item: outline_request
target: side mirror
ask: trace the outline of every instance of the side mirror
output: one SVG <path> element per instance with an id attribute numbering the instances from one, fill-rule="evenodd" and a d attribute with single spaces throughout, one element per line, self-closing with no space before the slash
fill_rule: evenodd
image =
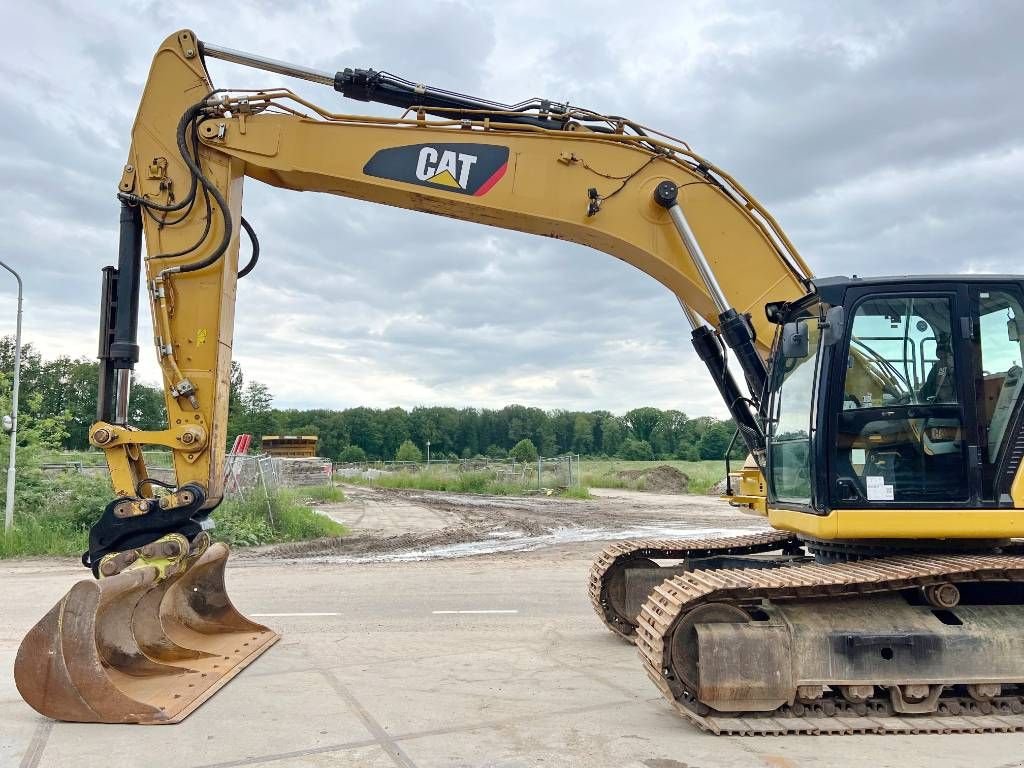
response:
<path id="1" fill-rule="evenodd" d="M 1020 332 L 1015 318 L 1011 318 L 1007 320 L 1007 326 L 1008 340 L 1012 342 L 1018 342 L 1020 339 Z"/>
<path id="2" fill-rule="evenodd" d="M 785 323 L 782 330 L 782 354 L 785 359 L 805 358 L 808 354 L 808 344 L 807 323 L 806 319 L 797 322 Z"/>
<path id="3" fill-rule="evenodd" d="M 845 312 L 843 306 L 835 306 L 826 311 L 824 322 L 821 326 L 822 332 L 822 344 L 825 346 L 831 346 L 842 339 L 845 331 Z"/>

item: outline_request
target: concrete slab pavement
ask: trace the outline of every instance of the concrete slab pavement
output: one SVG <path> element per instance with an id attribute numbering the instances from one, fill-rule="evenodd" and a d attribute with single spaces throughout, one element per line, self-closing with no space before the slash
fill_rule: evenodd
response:
<path id="1" fill-rule="evenodd" d="M 0 765 L 22 768 L 133 762 L 155 768 L 254 766 L 399 766 L 403 768 L 561 766 L 641 768 L 900 766 L 1004 768 L 1022 763 L 1024 734 L 881 737 L 718 738 L 699 732 L 672 713 L 643 674 L 634 649 L 608 634 L 597 622 L 585 597 L 584 580 L 593 546 L 579 545 L 545 551 L 447 561 L 346 565 L 237 561 L 229 568 L 229 589 L 238 606 L 285 633 L 283 640 L 181 725 L 160 727 L 108 726 L 53 723 L 34 714 L 18 697 L 10 672 L 20 635 L 81 575 L 68 563 L 0 564 L 0 581 L 5 595 L 0 652 Z M 498 610 L 506 613 L 451 613 Z"/>

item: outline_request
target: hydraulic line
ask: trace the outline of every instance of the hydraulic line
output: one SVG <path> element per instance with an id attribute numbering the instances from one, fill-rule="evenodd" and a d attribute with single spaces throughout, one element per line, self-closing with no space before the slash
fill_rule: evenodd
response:
<path id="1" fill-rule="evenodd" d="M 249 261 L 243 269 L 239 270 L 237 277 L 242 278 L 248 275 L 255 267 L 258 261 L 260 253 L 260 245 L 256 234 L 253 228 L 245 218 L 241 217 L 240 222 L 242 228 L 249 238 L 252 246 L 252 251 Z"/>
<path id="2" fill-rule="evenodd" d="M 189 155 L 186 142 L 186 129 L 195 119 L 205 105 L 203 101 L 189 108 L 183 115 L 178 124 L 176 132 L 178 150 L 193 173 L 191 181 L 189 194 L 179 203 L 171 204 L 161 204 L 139 195 L 128 193 L 118 196 L 123 199 L 144 206 L 148 208 L 166 212 L 172 212 L 180 210 L 190 204 L 194 198 L 197 191 L 197 176 L 202 174 Z"/>

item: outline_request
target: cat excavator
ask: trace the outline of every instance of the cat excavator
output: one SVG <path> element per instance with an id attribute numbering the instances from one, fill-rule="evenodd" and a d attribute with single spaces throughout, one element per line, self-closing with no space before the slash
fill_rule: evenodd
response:
<path id="1" fill-rule="evenodd" d="M 80 581 L 24 638 L 15 663 L 16 686 L 29 704 L 47 717 L 70 721 L 159 724 L 183 720 L 280 637 L 233 608 L 224 581 L 227 547 L 210 541 L 211 516 L 222 496 L 236 284 L 257 265 L 259 241 L 241 209 L 245 178 L 285 189 L 322 192 L 580 243 L 625 261 L 657 280 L 677 297 L 696 349 L 733 418 L 750 457 L 730 478 L 728 501 L 768 524 L 742 536 L 617 542 L 597 557 L 589 578 L 590 596 L 598 616 L 612 632 L 635 643 L 647 674 L 679 714 L 704 729 L 721 734 L 980 732 L 1024 730 L 1024 542 L 1024 413 L 1021 407 L 1024 278 L 1011 275 L 815 278 L 775 220 L 735 179 L 677 139 L 621 116 L 541 99 L 508 105 L 445 91 L 372 70 L 319 71 L 207 43 L 184 29 L 166 38 L 153 58 L 117 191 L 121 225 L 117 265 L 103 270 L 98 417 L 89 440 L 105 453 L 115 495 L 92 528 L 83 561 L 95 578 Z M 403 109 L 394 117 L 334 113 L 288 89 L 215 89 L 205 64 L 214 58 L 332 88 L 349 98 Z M 168 414 L 167 428 L 143 431 L 129 424 L 128 392 L 139 353 L 137 323 L 141 288 L 149 298 Z M 176 482 L 162 483 L 149 476 L 142 450 L 159 445 L 172 453 Z M 241 233 L 252 243 L 244 267 L 239 260 Z"/>

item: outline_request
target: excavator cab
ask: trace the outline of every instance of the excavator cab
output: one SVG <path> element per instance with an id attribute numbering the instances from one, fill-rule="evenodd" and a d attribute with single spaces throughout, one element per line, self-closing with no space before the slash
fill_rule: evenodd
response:
<path id="1" fill-rule="evenodd" d="M 817 279 L 812 292 L 790 305 L 773 306 L 769 316 L 780 325 L 773 351 L 766 415 L 768 506 L 787 528 L 815 539 L 863 539 L 876 541 L 906 538 L 965 538 L 989 527 L 993 538 L 1010 537 L 1012 530 L 1000 530 L 997 509 L 1012 508 L 1011 485 L 1019 465 L 1021 374 L 1022 347 L 1018 323 L 1024 314 L 1020 280 L 985 276 L 977 278 Z M 918 518 L 915 526 L 893 524 L 911 510 Z"/>

